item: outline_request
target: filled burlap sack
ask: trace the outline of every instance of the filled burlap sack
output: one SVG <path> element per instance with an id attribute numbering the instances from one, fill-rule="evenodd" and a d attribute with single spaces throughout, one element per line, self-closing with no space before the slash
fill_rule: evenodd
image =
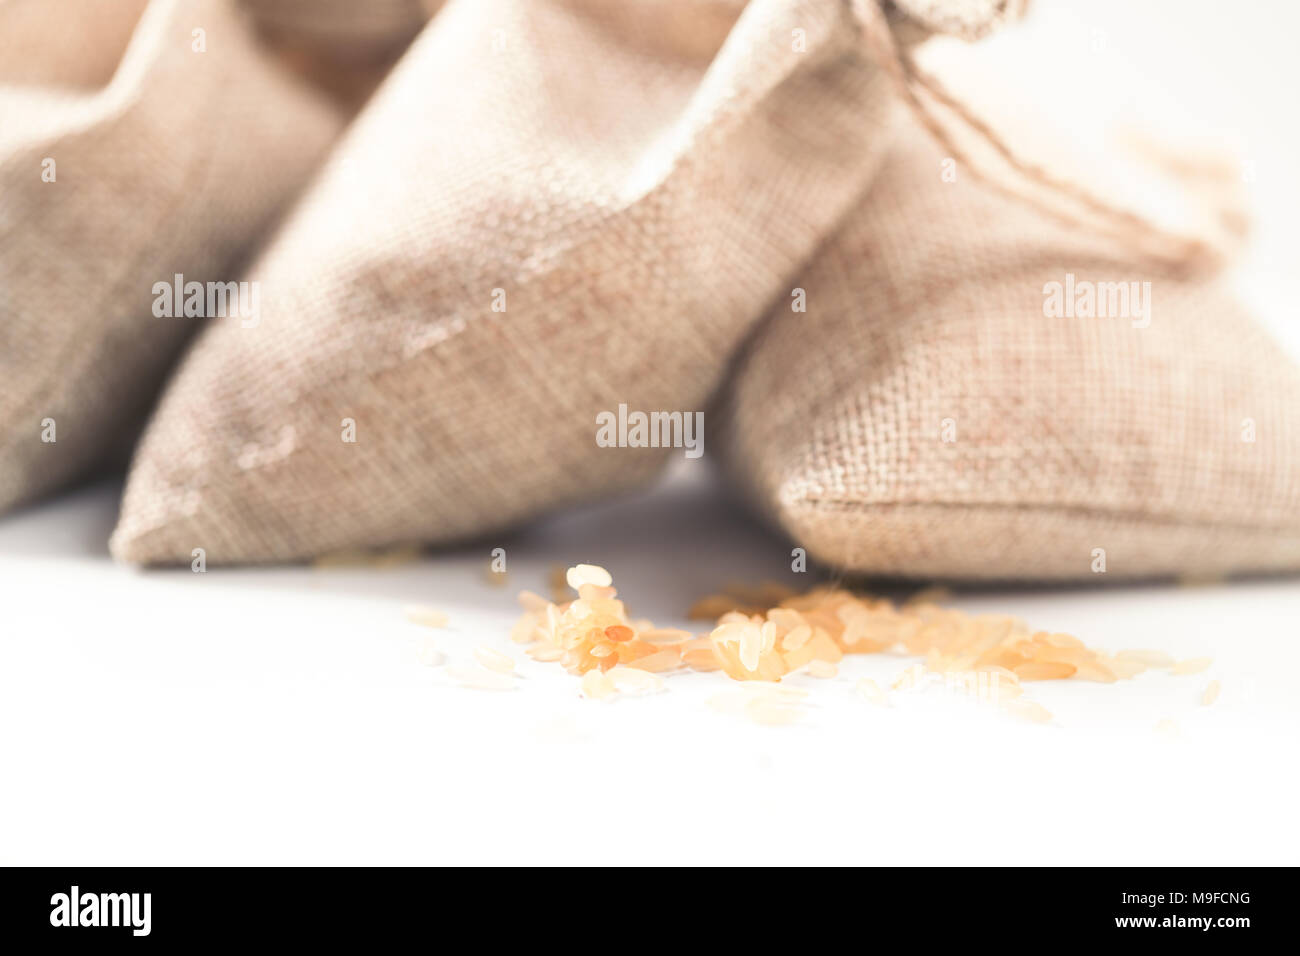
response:
<path id="1" fill-rule="evenodd" d="M 746 348 L 721 402 L 716 440 L 734 482 L 809 555 L 840 569 L 890 576 L 1091 580 L 1284 569 L 1300 566 L 1300 377 L 1296 368 L 1211 273 L 1159 266 L 1085 227 L 1061 225 L 1023 202 L 1011 200 L 960 168 L 953 182 L 942 175 L 951 157 L 910 119 L 865 198 L 798 281 L 806 293 L 806 314 L 777 307 Z"/>
<path id="2" fill-rule="evenodd" d="M 341 107 L 350 113 L 362 106 L 409 43 L 441 5 L 442 0 L 239 0 L 253 18 L 260 40 L 283 65 L 331 97 Z"/>
<path id="3" fill-rule="evenodd" d="M 860 36 L 862 5 L 836 0 L 662 0 L 452 0 L 432 21 L 358 118 L 322 176 L 251 274 L 262 282 L 267 303 L 258 329 L 214 325 L 194 347 L 162 402 L 137 454 L 111 546 L 117 557 L 134 562 L 185 562 L 201 546 L 210 562 L 274 561 L 400 541 L 444 542 L 503 529 L 548 510 L 641 485 L 682 449 L 600 446 L 597 417 L 617 410 L 698 412 L 718 382 L 733 348 L 875 172 L 893 97 Z M 912 41 L 921 31 L 895 19 L 892 27 Z"/>
<path id="4" fill-rule="evenodd" d="M 199 282 L 236 279 L 228 271 L 305 180 L 339 126 L 334 114 L 267 64 L 253 45 L 246 27 L 224 0 L 157 0 L 106 4 L 93 0 L 4 0 L 0 5 L 0 443 L 0 509 L 36 497 L 71 481 L 115 452 L 122 456 L 170 364 L 201 318 L 156 318 L 154 285 L 181 275 Z"/>
<path id="5" fill-rule="evenodd" d="M 0 53 L 0 84 L 92 89 L 108 83 L 116 70 L 132 33 L 148 0 L 117 0 L 107 3 L 97 0 L 0 0 Z"/>
<path id="6" fill-rule="evenodd" d="M 389 52 L 410 42 L 420 30 L 428 17 L 440 4 L 439 0 L 238 0 L 249 10 L 261 30 L 278 39 L 312 46 L 341 59 L 362 59 L 386 56 Z"/>

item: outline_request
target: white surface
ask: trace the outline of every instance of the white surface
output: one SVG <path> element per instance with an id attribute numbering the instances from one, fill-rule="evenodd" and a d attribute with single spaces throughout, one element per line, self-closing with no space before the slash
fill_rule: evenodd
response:
<path id="1" fill-rule="evenodd" d="M 103 550 L 118 489 L 103 485 L 0 522 L 0 572 L 7 614 L 0 638 L 0 765 L 6 768 L 0 862 L 40 864 L 381 863 L 1146 863 L 1150 864 L 1297 863 L 1295 817 L 1299 586 L 1292 582 L 1258 582 L 1200 589 L 1164 588 L 973 593 L 954 601 L 970 611 L 1013 612 L 1107 648 L 1159 647 L 1179 656 L 1214 656 L 1211 671 L 1190 678 L 1151 673 L 1113 686 L 1068 682 L 1032 685 L 1032 695 L 1057 715 L 1051 726 L 1026 725 L 939 687 L 897 695 L 886 710 L 857 699 L 852 684 L 864 674 L 883 684 L 909 661 L 881 655 L 848 658 L 836 680 L 789 679 L 812 690 L 806 720 L 790 727 L 766 728 L 712 711 L 705 700 L 736 685 L 717 673 L 672 676 L 659 696 L 592 703 L 557 665 L 528 661 L 507 639 L 519 587 L 543 590 L 551 560 L 592 561 L 610 567 L 635 613 L 676 624 L 691 599 L 732 579 L 779 575 L 788 565 L 786 543 L 754 531 L 695 472 L 655 494 L 569 517 L 531 535 L 388 570 L 279 569 L 140 572 L 112 565 Z M 480 643 L 509 652 L 519 661 L 518 689 L 504 693 L 464 689 L 417 661 L 414 642 L 428 634 L 452 661 L 467 661 Z M 405 622 L 402 608 L 413 601 L 447 610 L 452 626 L 436 633 Z M 508 548 L 509 588 L 487 583 L 488 551 L 497 544 Z M 1223 682 L 1223 697 L 1208 709 L 1197 701 L 1209 678 Z M 1152 729 L 1165 716 L 1179 722 L 1182 736 L 1169 740 Z"/>
<path id="2" fill-rule="evenodd" d="M 753 580 L 788 569 L 788 544 L 755 530 L 693 472 L 659 494 L 570 516 L 520 536 L 388 571 L 284 569 L 139 572 L 113 565 L 105 551 L 118 489 L 103 485 L 0 520 L 0 768 L 0 863 L 60 864 L 277 863 L 777 863 L 1293 864 L 1300 862 L 1296 822 L 1300 583 L 1282 580 L 1197 589 L 1159 587 L 968 593 L 954 603 L 971 611 L 1013 613 L 1105 648 L 1149 647 L 1216 659 L 1209 673 L 1181 679 L 1155 673 L 1113 686 L 1071 682 L 1037 685 L 1031 694 L 1057 715 L 1051 726 L 1024 725 L 939 689 L 898 696 L 887 710 L 857 700 L 851 687 L 864 674 L 884 683 L 907 662 L 885 656 L 850 658 L 836 680 L 791 679 L 813 691 L 804 723 L 768 729 L 710 711 L 704 701 L 732 684 L 718 674 L 672 677 L 663 695 L 596 704 L 579 698 L 576 678 L 525 658 L 507 642 L 518 588 L 543 589 L 551 562 L 606 564 L 635 613 L 671 625 L 693 599 L 732 579 Z M 995 60 L 1028 95 L 1079 121 L 1116 111 L 1140 122 L 1176 100 L 1213 135 L 1257 163 L 1252 192 L 1262 228 L 1241 280 L 1271 326 L 1300 354 L 1294 323 L 1298 140 L 1290 98 L 1300 74 L 1292 49 L 1300 5 L 1276 3 L 1130 2 L 1099 0 L 1069 8 L 1043 0 L 1037 23 L 999 41 Z M 417 661 L 402 605 L 414 601 L 446 609 L 453 625 L 433 638 L 453 661 L 483 642 L 520 661 L 519 689 L 501 694 L 463 689 Z M 509 549 L 509 587 L 487 584 L 487 552 L 498 544 Z M 1221 701 L 1205 709 L 1197 701 L 1209 678 L 1223 682 Z M 1152 729 L 1165 716 L 1183 728 L 1170 740 Z M 1096 28 L 1107 37 L 1103 56 L 1092 48 Z"/>

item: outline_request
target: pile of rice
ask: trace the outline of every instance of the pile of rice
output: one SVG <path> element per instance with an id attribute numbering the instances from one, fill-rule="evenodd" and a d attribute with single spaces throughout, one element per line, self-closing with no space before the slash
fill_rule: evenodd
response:
<path id="1" fill-rule="evenodd" d="M 581 678 L 583 695 L 600 699 L 622 692 L 645 692 L 662 688 L 661 674 L 680 670 L 721 671 L 736 681 L 764 683 L 769 689 L 752 695 L 746 711 L 763 722 L 778 722 L 789 701 L 805 692 L 774 686 L 786 676 L 799 672 L 822 678 L 834 677 L 844 655 L 895 651 L 922 657 L 925 663 L 902 673 L 893 683 L 895 690 L 911 686 L 926 672 L 958 680 L 1016 715 L 1044 723 L 1052 717 L 1042 706 L 1020 699 L 1024 682 L 1068 679 L 1107 683 L 1130 679 L 1150 668 L 1168 668 L 1179 674 L 1197 673 L 1210 665 L 1207 657 L 1179 662 L 1160 651 L 1132 650 L 1111 654 L 1089 648 L 1070 634 L 1032 630 L 1017 617 L 971 614 L 939 606 L 933 593 L 924 593 L 903 604 L 824 584 L 800 594 L 775 583 L 709 596 L 692 607 L 690 617 L 716 619 L 708 635 L 657 627 L 649 620 L 630 618 L 605 568 L 582 564 L 570 568 L 564 578 L 578 597 L 557 603 L 525 590 L 519 597 L 524 612 L 510 635 L 535 660 L 556 662 Z M 864 678 L 857 687 L 866 699 L 882 703 L 883 691 Z"/>

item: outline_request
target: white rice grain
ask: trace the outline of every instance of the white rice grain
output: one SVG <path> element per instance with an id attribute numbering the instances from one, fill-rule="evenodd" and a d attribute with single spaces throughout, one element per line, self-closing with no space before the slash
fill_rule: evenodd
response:
<path id="1" fill-rule="evenodd" d="M 515 661 L 507 655 L 487 646 L 479 646 L 474 649 L 473 654 L 475 658 L 481 665 L 489 670 L 504 674 L 514 673 L 515 667 Z"/>
<path id="2" fill-rule="evenodd" d="M 446 669 L 446 674 L 464 687 L 481 690 L 498 691 L 514 690 L 516 682 L 506 675 L 476 667 L 457 665 L 449 665 Z"/>
<path id="3" fill-rule="evenodd" d="M 565 578 L 569 586 L 577 592 L 584 584 L 590 584 L 603 588 L 612 586 L 612 576 L 604 567 L 586 564 L 579 564 L 568 569 Z"/>
<path id="4" fill-rule="evenodd" d="M 431 607 L 419 605 L 410 605 L 405 608 L 405 615 L 407 620 L 418 625 L 434 628 L 442 628 L 447 626 L 449 619 L 445 613 Z"/>

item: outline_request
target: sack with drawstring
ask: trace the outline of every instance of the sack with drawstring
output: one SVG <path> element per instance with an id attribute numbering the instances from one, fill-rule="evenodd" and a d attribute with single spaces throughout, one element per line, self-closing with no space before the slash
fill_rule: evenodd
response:
<path id="1" fill-rule="evenodd" d="M 38 497 L 80 477 L 112 456 L 124 459 L 169 366 L 202 319 L 154 314 L 156 283 L 234 281 L 232 270 L 306 180 L 340 126 L 334 111 L 277 69 L 256 46 L 247 26 L 227 0 L 10 0 L 0 4 L 0 386 L 0 509 Z"/>
<path id="2" fill-rule="evenodd" d="M 975 139 L 1012 163 L 998 174 L 978 175 L 929 104 L 944 103 L 949 119 L 963 110 L 937 86 L 920 83 L 908 59 L 893 57 L 896 73 L 914 107 L 871 189 L 798 280 L 806 295 L 806 313 L 778 307 L 749 342 L 719 403 L 719 442 L 731 482 L 810 556 L 844 571 L 907 577 L 1087 580 L 1272 571 L 1300 566 L 1300 371 L 1232 295 L 1217 271 L 1223 237 L 1174 236 L 1040 168 L 1019 160 L 977 119 Z M 1217 220 L 1238 228 L 1239 216 L 1223 214 Z"/>
<path id="3" fill-rule="evenodd" d="M 548 511 L 643 485 L 660 472 L 672 448 L 601 446 L 598 419 L 619 411 L 696 413 L 718 385 L 734 348 L 870 180 L 882 155 L 894 94 L 861 37 L 862 4 L 837 0 L 451 0 L 425 29 L 354 123 L 327 168 L 250 274 L 264 289 L 263 321 L 255 330 L 214 324 L 193 348 L 165 395 L 136 455 L 111 547 L 119 559 L 149 563 L 186 561 L 197 546 L 215 563 L 299 560 L 331 551 L 411 541 L 446 542 L 505 529 Z M 889 30 L 910 44 L 926 34 L 926 26 L 890 4 Z M 995 21 L 1002 5 L 953 0 L 951 7 L 982 8 Z"/>

